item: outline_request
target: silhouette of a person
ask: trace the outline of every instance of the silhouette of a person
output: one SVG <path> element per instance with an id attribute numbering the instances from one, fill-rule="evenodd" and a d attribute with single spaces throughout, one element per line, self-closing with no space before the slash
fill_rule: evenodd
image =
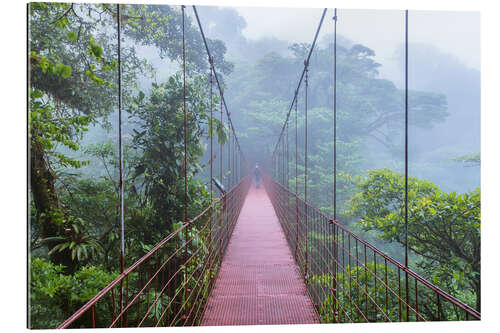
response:
<path id="1" fill-rule="evenodd" d="M 261 180 L 261 171 L 257 163 L 254 169 L 254 179 L 256 188 L 260 188 L 259 187 Z"/>

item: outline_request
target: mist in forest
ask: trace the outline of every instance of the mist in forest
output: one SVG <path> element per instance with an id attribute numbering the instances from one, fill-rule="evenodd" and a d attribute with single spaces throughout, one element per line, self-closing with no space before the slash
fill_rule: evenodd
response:
<path id="1" fill-rule="evenodd" d="M 415 176 L 431 179 L 450 191 L 464 191 L 472 189 L 480 184 L 479 168 L 455 161 L 458 156 L 480 153 L 480 94 L 479 49 L 479 14 L 474 12 L 447 12 L 411 11 L 409 15 L 409 89 L 442 94 L 446 97 L 446 117 L 425 127 L 412 126 L 412 112 L 409 116 L 410 127 L 410 173 Z M 238 94 L 246 68 L 259 65 L 268 55 L 275 54 L 285 58 L 293 57 L 289 46 L 295 43 L 311 43 L 321 14 L 321 9 L 199 7 L 208 37 L 224 40 L 228 50 L 228 56 L 235 64 L 235 71 L 228 78 L 228 98 Z M 360 10 L 338 9 L 337 43 L 346 47 L 360 44 L 369 48 L 374 52 L 372 58 L 380 65 L 377 69 L 377 77 L 389 80 L 401 90 L 404 86 L 404 11 L 388 10 Z M 388 166 L 385 159 L 377 158 L 387 153 L 387 148 L 370 138 L 362 149 L 367 169 Z M 283 83 L 282 77 L 297 77 L 303 68 L 299 65 L 295 67 L 284 67 L 273 72 L 277 85 L 289 85 L 288 98 L 282 99 L 289 103 L 292 99 L 297 80 Z M 329 10 L 319 36 L 317 48 L 325 48 L 333 42 L 333 10 Z M 242 109 L 248 109 L 248 105 L 241 105 L 238 100 L 230 100 L 236 128 L 244 130 L 247 123 L 243 120 Z M 248 150 L 257 153 L 267 148 L 265 143 L 248 144 Z M 260 95 L 248 96 L 248 101 L 259 102 Z M 328 100 L 320 106 L 332 108 L 332 101 Z M 323 64 L 333 72 L 333 53 L 330 64 Z M 323 94 L 328 92 L 313 91 L 311 95 Z M 293 73 L 283 73 L 284 69 Z M 243 77 L 236 77 L 241 72 Z"/>
<path id="2" fill-rule="evenodd" d="M 191 5 L 185 7 L 185 36 L 181 27 L 184 17 L 179 5 L 124 5 L 121 46 L 123 158 L 121 184 L 118 141 L 117 8 L 104 4 L 34 3 L 29 10 L 29 126 L 30 134 L 29 251 L 34 279 L 51 281 L 61 289 L 53 299 L 42 283 L 31 285 L 33 327 L 55 327 L 116 277 L 119 268 L 121 215 L 125 217 L 127 264 L 133 263 L 188 220 L 203 215 L 208 207 L 240 185 L 256 164 L 292 197 L 304 199 L 330 217 L 335 215 L 339 224 L 402 263 L 404 259 L 405 159 L 405 12 L 397 10 L 363 10 L 337 9 L 336 77 L 334 81 L 334 10 L 328 9 L 301 86 L 297 86 L 323 10 L 318 8 L 268 8 L 197 6 L 198 12 L 227 108 L 227 114 L 215 78 L 211 79 L 207 52 Z M 481 73 L 480 69 L 479 12 L 410 11 L 408 23 L 408 188 L 408 216 L 410 251 L 409 266 L 434 284 L 480 311 L 480 164 Z M 74 289 L 72 283 L 88 273 L 96 278 L 86 288 Z M 309 236 L 321 243 L 333 236 L 312 231 Z M 334 128 L 336 128 L 336 188 L 334 193 Z M 202 234 L 194 246 L 208 250 L 207 240 Z M 176 236 L 172 241 L 179 246 L 186 240 Z M 124 201 L 124 211 L 119 211 L 119 199 Z M 334 85 L 336 90 L 334 123 Z"/>

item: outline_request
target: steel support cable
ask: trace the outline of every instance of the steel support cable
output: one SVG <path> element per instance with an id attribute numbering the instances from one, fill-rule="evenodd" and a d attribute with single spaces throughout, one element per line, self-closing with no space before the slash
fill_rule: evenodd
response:
<path id="1" fill-rule="evenodd" d="M 182 60 L 183 82 L 183 92 L 184 114 L 184 180 L 184 221 L 187 221 L 187 155 L 187 121 L 186 98 L 186 47 L 185 24 L 184 20 L 185 14 L 185 6 L 181 4 L 182 18 Z M 186 299 L 187 288 L 184 284 L 182 294 L 183 299 Z M 184 249 L 184 257 L 189 253 L 187 246 Z M 186 234 L 184 236 L 186 244 L 187 245 L 188 230 L 186 230 Z M 184 305 L 180 308 L 186 313 L 187 309 Z M 187 268 L 183 275 L 184 279 L 186 278 Z M 186 267 L 186 261 L 183 266 Z"/>
<path id="2" fill-rule="evenodd" d="M 220 94 L 222 100 L 221 102 L 224 106 L 230 127 L 233 133 L 236 138 L 237 145 L 240 152 L 242 152 L 240 144 L 236 134 L 235 129 L 230 116 L 230 112 L 228 110 L 226 102 L 223 96 L 223 92 L 216 70 L 214 65 L 213 67 L 213 71 L 214 75 Z M 195 5 L 192 5 L 195 15 L 200 31 L 209 59 L 213 59 L 211 55 L 201 23 L 197 10 Z M 243 154 L 243 157 L 246 163 L 246 159 Z"/>
<path id="3" fill-rule="evenodd" d="M 182 16 L 182 48 L 183 56 L 182 54 L 183 62 L 183 108 L 184 118 L 183 122 L 184 134 L 184 189 L 184 221 L 187 221 L 188 209 L 188 204 L 187 181 L 187 119 L 186 96 L 186 61 L 185 38 L 185 6 L 181 4 Z"/>
<path id="4" fill-rule="evenodd" d="M 405 266 L 408 267 L 408 9 L 405 12 Z"/>
<path id="5" fill-rule="evenodd" d="M 220 139 L 219 146 L 220 151 L 219 166 L 220 181 L 222 184 L 223 168 L 223 143 Z M 220 124 L 222 130 L 223 122 L 222 98 L 222 92 L 220 89 Z M 219 261 L 222 262 L 222 245 L 223 241 L 222 236 L 219 236 Z M 223 220 L 222 214 L 220 214 L 219 219 L 219 223 L 218 234 L 220 235 L 222 231 L 222 218 Z M 225 205 L 225 198 L 223 203 L 222 201 L 222 206 L 224 211 Z"/>
<path id="6" fill-rule="evenodd" d="M 337 69 L 337 22 L 338 18 L 337 13 L 337 9 L 335 7 L 333 21 L 334 19 L 334 80 L 333 84 L 334 88 L 333 118 L 334 124 L 334 130 L 333 161 L 333 206 L 334 210 L 333 219 L 337 221 L 337 156 L 337 151 L 336 147 L 337 143 L 337 95 L 336 87 L 337 81 L 336 73 Z M 333 271 L 333 291 L 335 299 L 337 299 L 337 264 L 335 263 Z M 338 251 L 337 241 L 336 236 L 337 234 L 335 225 L 333 225 L 334 253 L 334 260 L 337 261 Z M 337 317 L 336 301 L 333 306 L 334 306 L 334 321 L 337 321 Z"/>
<path id="7" fill-rule="evenodd" d="M 326 14 L 327 9 L 326 7 L 323 11 L 321 18 L 319 23 L 310 49 L 307 57 L 303 64 L 308 64 L 317 40 L 323 21 Z M 283 134 L 285 129 L 285 125 L 288 120 L 295 101 L 297 97 L 298 97 L 296 92 L 290 105 L 285 121 L 283 125 L 280 133 L 279 137 L 280 139 Z M 304 68 L 300 77 L 297 87 L 296 91 L 298 91 L 300 87 L 304 77 L 306 69 L 306 66 L 304 65 Z M 279 138 L 275 148 L 274 151 L 276 151 L 278 143 L 279 143 Z"/>
<path id="8" fill-rule="evenodd" d="M 235 150 L 236 150 L 234 146 L 234 136 L 231 137 L 230 145 L 233 145 L 233 149 L 229 151 L 231 152 L 230 157 L 230 161 L 229 159 L 230 165 L 230 172 L 231 170 L 229 177 L 230 188 L 232 187 L 233 183 L 233 174 L 234 170 L 233 167 L 234 167 L 233 163 Z"/>
<path id="9" fill-rule="evenodd" d="M 405 12 L 405 229 L 405 267 L 408 268 L 408 9 Z M 409 299 L 408 280 L 408 275 L 407 271 L 405 275 L 406 291 L 406 302 L 408 303 Z M 409 315 L 408 306 L 407 304 L 406 319 L 409 322 Z"/>
<path id="10" fill-rule="evenodd" d="M 212 180 L 213 176 L 213 158 L 214 160 L 213 151 L 213 75 L 212 77 L 213 60 L 209 57 L 210 67 L 209 79 L 210 85 L 210 181 L 209 179 L 210 187 L 210 202 L 212 202 L 213 198 L 213 184 Z"/>
<path id="11" fill-rule="evenodd" d="M 223 172 L 223 142 L 221 139 L 219 142 L 219 172 L 220 182 L 222 182 Z M 222 101 L 222 97 L 220 99 L 220 123 L 221 129 L 223 126 L 223 118 Z M 220 96 L 222 96 L 222 93 L 221 94 Z"/>
<path id="12" fill-rule="evenodd" d="M 297 96 L 298 92 L 298 88 L 295 92 L 296 97 L 295 100 L 295 195 L 296 219 L 295 221 L 296 225 L 296 237 L 295 256 L 297 260 L 297 249 L 299 229 L 299 225 L 298 202 L 298 100 Z"/>
<path id="13" fill-rule="evenodd" d="M 286 129 L 286 187 L 289 188 L 289 138 L 288 134 L 289 130 L 289 126 L 287 122 Z"/>
<path id="14" fill-rule="evenodd" d="M 305 99 L 304 103 L 305 107 L 305 117 L 304 121 L 305 127 L 305 142 L 304 147 L 305 145 L 304 160 L 304 201 L 307 202 L 307 186 L 308 164 L 307 166 L 308 158 L 308 68 L 309 64 L 307 61 L 305 64 Z M 305 247 L 306 251 L 305 258 L 306 258 L 305 265 L 305 276 L 307 282 L 308 264 L 308 217 L 307 206 L 305 206 L 305 226 L 306 230 L 305 235 Z"/>
<path id="15" fill-rule="evenodd" d="M 123 169 L 123 158 L 122 135 L 122 106 L 121 67 L 121 15 L 120 6 L 121 5 L 117 4 L 117 54 L 118 84 L 118 133 L 119 155 L 119 189 L 120 211 L 121 240 L 121 250 L 120 267 L 120 271 L 123 272 L 124 268 L 124 255 L 125 251 L 124 230 L 124 204 Z"/>
<path id="16" fill-rule="evenodd" d="M 227 175 L 227 179 L 226 184 L 227 182 L 227 188 L 230 188 L 231 186 L 230 181 L 231 173 L 230 175 L 231 169 L 231 163 L 230 165 L 231 157 L 231 133 L 232 132 L 228 131 L 228 136 L 226 141 L 227 143 L 227 150 L 228 154 L 227 165 L 228 174 Z"/>
<path id="17" fill-rule="evenodd" d="M 118 131 L 119 159 L 119 190 L 120 212 L 120 272 L 123 273 L 125 265 L 125 243 L 124 236 L 125 238 L 124 227 L 124 194 L 123 171 L 123 155 L 122 132 L 122 106 L 121 67 L 121 14 L 120 5 L 117 3 L 117 52 L 118 86 Z M 123 280 L 120 283 L 120 296 L 119 300 L 120 312 L 123 308 L 123 304 L 124 300 L 123 293 L 124 295 Z M 120 326 L 123 326 L 123 322 L 120 318 Z"/>
<path id="18" fill-rule="evenodd" d="M 210 185 L 210 205 L 213 201 L 213 162 L 214 158 L 213 151 L 213 72 L 212 74 L 213 66 L 213 59 L 209 58 L 210 69 L 209 72 L 210 99 L 210 117 L 209 124 L 210 146 L 210 177 L 209 181 Z M 208 241 L 209 245 L 209 251 L 212 252 L 213 250 L 213 237 L 212 239 L 213 228 L 212 230 L 213 210 L 212 213 L 208 220 L 209 226 L 209 233 L 208 231 L 209 239 Z M 209 276 L 213 276 L 211 270 L 209 272 Z"/>
<path id="19" fill-rule="evenodd" d="M 333 194 L 334 216 L 333 215 L 335 221 L 337 218 L 337 207 L 336 203 L 337 185 L 337 153 L 336 149 L 337 139 L 337 106 L 336 99 L 337 95 L 336 86 L 337 52 L 336 48 L 337 46 L 336 40 L 337 34 L 337 8 L 335 8 L 333 20 L 334 20 L 334 84 L 333 82 L 334 90 L 334 105 L 333 103 L 334 111 L 334 145 L 333 150 L 334 148 L 333 165 L 334 169 L 333 171 L 334 175 Z"/>
<path id="20" fill-rule="evenodd" d="M 284 181 L 285 174 L 285 170 L 284 172 L 285 166 L 285 147 L 284 140 L 282 137 L 281 144 L 281 165 L 280 163 L 281 171 L 281 181 L 284 186 L 285 183 L 285 179 Z"/>

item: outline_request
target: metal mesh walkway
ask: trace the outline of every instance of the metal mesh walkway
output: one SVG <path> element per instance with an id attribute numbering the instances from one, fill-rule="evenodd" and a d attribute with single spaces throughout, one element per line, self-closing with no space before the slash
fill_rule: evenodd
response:
<path id="1" fill-rule="evenodd" d="M 318 319 L 292 256 L 270 200 L 263 186 L 258 189 L 252 186 L 246 199 L 229 244 L 214 288 L 208 300 L 202 322 L 203 326 L 227 325 L 302 324 L 319 323 Z"/>

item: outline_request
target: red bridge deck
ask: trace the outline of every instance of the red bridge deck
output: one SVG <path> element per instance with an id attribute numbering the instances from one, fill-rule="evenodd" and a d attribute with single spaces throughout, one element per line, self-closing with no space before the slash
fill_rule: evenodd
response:
<path id="1" fill-rule="evenodd" d="M 252 186 L 246 199 L 229 244 L 214 288 L 208 300 L 202 322 L 202 326 L 231 325 L 247 325 L 304 324 L 319 323 L 318 319 L 299 273 L 272 205 L 266 192 L 262 186 L 258 189 Z"/>

